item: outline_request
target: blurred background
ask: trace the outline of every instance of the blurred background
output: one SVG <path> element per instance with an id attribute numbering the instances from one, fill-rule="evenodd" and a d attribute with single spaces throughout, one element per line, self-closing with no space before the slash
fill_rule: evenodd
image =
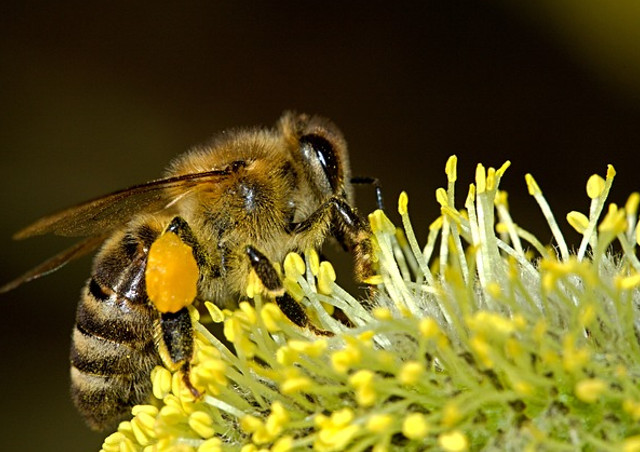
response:
<path id="1" fill-rule="evenodd" d="M 325 115 L 337 123 L 349 141 L 353 173 L 380 177 L 392 218 L 400 190 L 409 192 L 411 216 L 422 241 L 429 223 L 440 213 L 433 192 L 446 184 L 444 165 L 451 153 L 459 157 L 459 191 L 464 198 L 477 162 L 496 167 L 508 159 L 513 162 L 502 184 L 509 192 L 514 220 L 549 241 L 551 237 L 534 202 L 527 194 L 523 175 L 530 171 L 537 179 L 567 235 L 577 241 L 563 217 L 571 210 L 589 210 L 584 185 L 591 173 L 604 174 L 609 162 L 619 171 L 610 200 L 623 204 L 630 192 L 638 189 L 637 171 L 640 142 L 640 5 L 636 1 L 544 0 L 536 2 L 451 0 L 412 2 L 195 2 L 173 7 L 152 2 L 5 2 L 0 8 L 0 153 L 0 195 L 3 209 L 0 233 L 3 283 L 72 243 L 52 236 L 13 243 L 10 234 L 41 215 L 111 191 L 158 177 L 172 157 L 227 127 L 272 125 L 285 108 Z M 90 432 L 72 407 L 68 394 L 68 346 L 79 291 L 89 272 L 90 260 L 86 258 L 50 276 L 1 296 L 0 342 L 2 402 L 0 450 L 97 451 L 104 435 Z M 358 189 L 358 205 L 365 214 L 375 207 L 372 190 Z M 342 271 L 340 280 L 348 284 L 351 275 Z M 349 261 L 349 256 L 337 253 L 333 259 Z"/>

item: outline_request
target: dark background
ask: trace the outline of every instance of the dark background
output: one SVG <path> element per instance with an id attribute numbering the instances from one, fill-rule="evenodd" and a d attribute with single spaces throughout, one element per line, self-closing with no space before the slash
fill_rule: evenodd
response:
<path id="1" fill-rule="evenodd" d="M 378 2 L 200 2 L 178 7 L 158 6 L 155 2 L 63 3 L 27 2 L 0 6 L 0 153 L 2 280 L 6 281 L 71 243 L 51 236 L 19 243 L 9 240 L 13 231 L 42 215 L 74 203 L 159 176 L 171 157 L 227 127 L 273 124 L 284 109 L 324 114 L 338 123 L 349 141 L 354 174 L 380 176 L 392 215 L 401 189 L 409 191 L 411 213 L 421 238 L 438 212 L 433 191 L 446 183 L 443 166 L 451 153 L 459 156 L 459 192 L 463 198 L 478 162 L 498 167 L 507 159 L 513 161 L 502 186 L 508 190 L 515 221 L 538 234 L 544 243 L 551 237 L 533 200 L 527 196 L 523 174 L 533 172 L 565 231 L 575 240 L 563 216 L 570 210 L 589 210 L 583 186 L 591 173 L 605 173 L 607 163 L 614 164 L 619 173 L 611 199 L 622 204 L 630 192 L 638 189 L 637 174 L 640 114 L 640 66 L 637 7 L 631 2 L 618 2 L 615 10 L 600 10 L 589 1 L 539 1 L 534 10 L 520 10 L 511 2 L 460 1 Z M 0 450 L 97 450 L 104 435 L 90 433 L 74 410 L 68 396 L 68 346 L 79 289 L 88 275 L 89 259 L 84 259 L 55 274 L 0 297 L 1 399 Z M 366 213 L 374 207 L 372 192 L 358 190 L 359 205 Z"/>

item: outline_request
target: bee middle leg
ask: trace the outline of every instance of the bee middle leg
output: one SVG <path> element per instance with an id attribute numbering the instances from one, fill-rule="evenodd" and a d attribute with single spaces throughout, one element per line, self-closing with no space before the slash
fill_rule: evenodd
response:
<path id="1" fill-rule="evenodd" d="M 295 324 L 303 328 L 311 325 L 308 317 L 301 305 L 297 302 L 285 291 L 280 278 L 268 258 L 254 247 L 249 244 L 245 250 L 253 269 L 267 290 L 275 296 L 276 303 L 284 314 L 288 318 Z"/>

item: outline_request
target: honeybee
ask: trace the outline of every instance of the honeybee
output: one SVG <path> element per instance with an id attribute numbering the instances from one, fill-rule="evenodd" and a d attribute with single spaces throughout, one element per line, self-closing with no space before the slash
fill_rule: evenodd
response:
<path id="1" fill-rule="evenodd" d="M 14 238 L 21 239 L 46 233 L 86 237 L 79 244 L 55 256 L 1 288 L 2 293 L 55 270 L 68 262 L 99 247 L 91 274 L 81 293 L 71 344 L 71 392 L 74 403 L 91 428 L 98 430 L 109 429 L 129 415 L 131 406 L 147 402 L 151 391 L 150 372 L 158 363 L 182 370 L 188 384 L 189 366 L 193 351 L 193 327 L 187 308 L 194 301 L 211 300 L 221 307 L 233 307 L 245 293 L 248 278 L 252 269 L 288 318 L 300 327 L 309 327 L 309 321 L 302 307 L 284 291 L 281 280 L 271 262 L 281 262 L 289 252 L 303 252 L 310 248 L 318 249 L 327 237 L 333 237 L 354 255 L 356 280 L 363 281 L 374 273 L 369 227 L 353 209 L 353 183 L 374 184 L 380 206 L 382 200 L 377 180 L 370 178 L 351 178 L 346 143 L 340 131 L 329 121 L 320 117 L 286 112 L 274 128 L 239 130 L 222 133 L 209 143 L 192 149 L 170 163 L 164 178 L 128 188 L 72 207 L 39 220 L 15 234 Z M 149 288 L 149 257 L 155 245 L 170 238 L 190 250 L 188 258 L 195 262 L 194 292 L 184 300 L 168 304 L 154 299 Z"/>

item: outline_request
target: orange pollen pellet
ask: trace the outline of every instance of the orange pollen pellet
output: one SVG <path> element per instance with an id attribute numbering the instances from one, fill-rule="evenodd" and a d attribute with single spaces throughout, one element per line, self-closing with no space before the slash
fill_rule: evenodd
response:
<path id="1" fill-rule="evenodd" d="M 174 313 L 191 304 L 197 295 L 197 283 L 199 276 L 199 268 L 193 255 L 192 248 L 186 244 L 173 232 L 165 232 L 153 243 L 149 251 L 145 276 L 147 293 L 157 310 L 163 313 Z"/>

